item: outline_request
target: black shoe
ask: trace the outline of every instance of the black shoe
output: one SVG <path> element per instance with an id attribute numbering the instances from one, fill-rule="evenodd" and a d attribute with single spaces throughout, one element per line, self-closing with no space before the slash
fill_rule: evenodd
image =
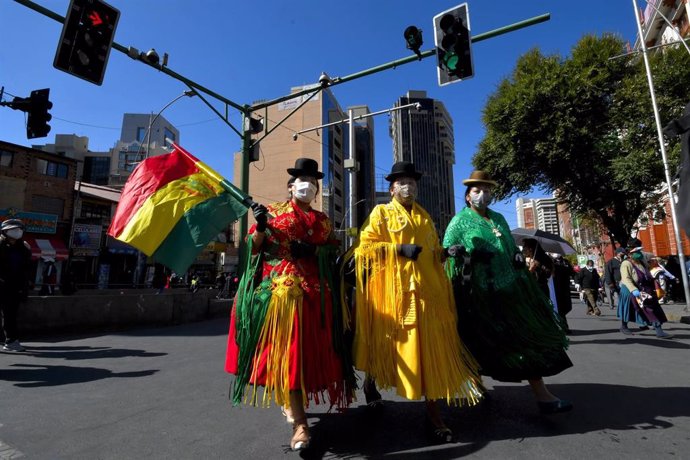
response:
<path id="1" fill-rule="evenodd" d="M 625 327 L 621 327 L 620 330 L 621 333 L 625 335 L 634 335 L 632 331 L 629 328 Z"/>
<path id="2" fill-rule="evenodd" d="M 638 330 L 641 331 L 646 331 L 650 329 L 648 326 L 640 326 Z"/>
<path id="3" fill-rule="evenodd" d="M 545 402 L 538 401 L 537 403 L 541 414 L 554 414 L 566 412 L 573 410 L 573 405 L 571 402 L 564 400 L 560 399 L 555 401 Z"/>
<path id="4" fill-rule="evenodd" d="M 368 410 L 374 412 L 378 412 L 382 411 L 384 407 L 384 403 L 381 395 L 376 388 L 375 384 L 371 385 L 364 384 L 362 387 L 367 405 Z"/>
<path id="5" fill-rule="evenodd" d="M 454 442 L 454 438 L 453 433 L 448 427 L 438 427 L 433 424 L 427 416 L 425 423 L 425 429 L 429 437 L 436 443 L 441 444 L 450 443 Z"/>

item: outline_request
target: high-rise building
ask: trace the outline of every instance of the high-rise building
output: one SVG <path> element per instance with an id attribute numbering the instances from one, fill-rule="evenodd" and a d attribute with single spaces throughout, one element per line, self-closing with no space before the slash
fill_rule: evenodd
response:
<path id="1" fill-rule="evenodd" d="M 553 197 L 549 198 L 525 199 L 520 198 L 516 200 L 516 205 L 517 221 L 518 227 L 537 229 L 560 235 L 557 204 L 557 199 Z"/>
<path id="2" fill-rule="evenodd" d="M 390 134 L 393 140 L 393 151 L 394 161 L 409 161 L 415 164 L 416 169 L 424 174 L 418 185 L 418 202 L 428 211 L 441 235 L 455 214 L 455 196 L 453 174 L 453 167 L 455 160 L 453 125 L 452 119 L 442 102 L 427 97 L 426 91 L 410 91 L 396 102 L 395 107 L 413 103 L 420 103 L 421 110 L 400 110 L 391 113 L 390 124 Z"/>
<path id="3" fill-rule="evenodd" d="M 148 157 L 169 153 L 169 149 L 172 142 L 179 143 L 179 131 L 166 119 L 162 115 L 124 113 L 120 138 L 111 151 L 110 185 L 122 185 L 139 162 Z"/>
<path id="4" fill-rule="evenodd" d="M 355 135 L 355 156 L 357 160 L 355 204 L 356 214 L 353 223 L 355 227 L 361 226 L 376 204 L 375 167 L 374 128 L 374 120 L 372 116 L 361 120 L 356 120 L 354 124 L 355 128 L 354 137 Z M 348 107 L 348 113 L 351 109 L 354 117 L 367 115 L 371 112 L 368 107 L 363 105 L 354 106 Z"/>
<path id="5" fill-rule="evenodd" d="M 348 126 L 345 122 L 295 136 L 297 132 L 329 123 L 347 120 L 347 112 L 343 111 L 331 91 L 326 88 L 311 99 L 260 142 L 258 149 L 258 161 L 251 163 L 249 169 L 249 194 L 258 202 L 266 204 L 287 200 L 287 183 L 289 176 L 285 170 L 293 167 L 297 158 L 305 157 L 317 161 L 324 176 L 320 184 L 320 192 L 312 206 L 328 215 L 336 230 L 336 236 L 344 241 L 344 231 L 348 224 L 349 187 L 348 182 L 349 171 L 345 169 L 349 145 Z M 369 193 L 373 200 L 374 193 L 369 191 L 373 188 L 373 124 L 364 121 L 355 125 L 355 141 L 358 163 L 356 186 L 353 203 L 365 199 L 363 203 L 358 204 L 354 224 L 361 224 L 358 218 L 366 213 L 366 207 Z M 271 129 L 310 96 L 306 95 L 287 100 L 267 108 L 264 122 L 266 129 Z M 241 154 L 237 153 L 234 162 L 234 183 L 239 186 L 241 182 Z M 368 107 L 356 105 L 353 109 L 357 115 L 368 113 Z M 293 93 L 306 88 L 296 87 L 291 89 Z M 253 138 L 262 137 L 262 132 Z"/>

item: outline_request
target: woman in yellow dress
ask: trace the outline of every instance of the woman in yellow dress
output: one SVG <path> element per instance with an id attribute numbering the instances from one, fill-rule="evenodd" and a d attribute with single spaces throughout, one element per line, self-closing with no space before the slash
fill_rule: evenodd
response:
<path id="1" fill-rule="evenodd" d="M 381 388 L 395 387 L 399 395 L 410 400 L 427 398 L 427 424 L 433 437 L 440 442 L 452 442 L 452 431 L 444 424 L 435 400 L 445 399 L 450 403 L 473 405 L 478 402 L 483 391 L 476 362 L 460 341 L 456 326 L 457 319 L 452 289 L 442 264 L 446 256 L 430 216 L 416 201 L 417 183 L 421 176 L 411 162 L 397 162 L 386 179 L 390 182 L 391 202 L 375 207 L 361 230 L 355 249 L 356 274 L 357 278 L 355 320 L 355 336 L 353 350 L 355 366 L 375 379 Z"/>

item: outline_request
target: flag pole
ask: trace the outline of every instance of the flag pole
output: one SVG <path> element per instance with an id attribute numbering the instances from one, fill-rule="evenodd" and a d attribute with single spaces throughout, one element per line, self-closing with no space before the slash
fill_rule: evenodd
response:
<path id="1" fill-rule="evenodd" d="M 205 164 L 177 144 L 172 143 L 173 148 L 177 150 L 195 164 L 204 174 L 217 180 L 221 187 L 237 200 L 248 208 L 249 208 L 255 203 L 251 196 L 248 195 L 226 179 L 221 176 Z"/>
<path id="2" fill-rule="evenodd" d="M 673 194 L 670 167 L 668 162 L 660 117 L 656 99 L 652 75 L 648 57 L 648 52 L 641 24 L 637 14 L 637 5 L 636 0 L 632 0 L 633 8 L 639 36 L 640 44 L 645 65 L 648 83 L 654 114 L 660 148 L 670 203 L 672 222 L 681 268 L 681 276 L 683 283 L 686 304 L 685 311 L 687 311 L 690 300 L 690 290 L 687 271 L 685 268 L 685 257 L 683 252 L 681 236 L 676 212 L 675 199 Z"/>

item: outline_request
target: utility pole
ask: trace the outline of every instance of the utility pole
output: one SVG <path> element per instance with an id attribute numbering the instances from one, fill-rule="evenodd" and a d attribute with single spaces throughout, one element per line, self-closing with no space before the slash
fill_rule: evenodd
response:
<path id="1" fill-rule="evenodd" d="M 641 49 L 646 71 L 650 95 L 653 109 L 659 144 L 669 198 L 670 207 L 675 240 L 681 267 L 681 277 L 683 284 L 686 303 L 685 311 L 688 311 L 688 305 L 690 305 L 690 285 L 688 277 L 688 273 L 685 267 L 685 258 L 682 247 L 682 243 L 676 210 L 676 203 L 672 187 L 672 180 L 665 145 L 662 126 L 659 113 L 648 55 L 648 51 L 646 45 L 641 23 L 637 18 L 637 7 L 636 0 L 632 0 L 634 8 Z"/>

